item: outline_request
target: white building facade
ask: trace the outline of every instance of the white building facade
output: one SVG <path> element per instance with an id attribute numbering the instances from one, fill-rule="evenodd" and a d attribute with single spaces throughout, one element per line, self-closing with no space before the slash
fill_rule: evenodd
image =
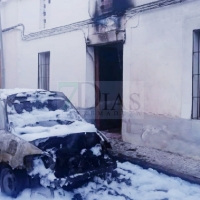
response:
<path id="1" fill-rule="evenodd" d="M 1 4 L 1 11 L 3 35 L 3 49 L 5 72 L 5 88 L 21 87 L 26 88 L 42 88 L 64 92 L 76 106 L 80 108 L 87 119 L 96 124 L 100 129 L 121 128 L 123 140 L 139 145 L 151 147 L 200 159 L 200 118 L 200 82 L 199 78 L 200 62 L 200 14 L 199 10 L 200 0 L 161 0 L 157 1 L 147 0 L 124 1 L 108 0 L 92 0 L 88 1 L 78 0 L 69 1 L 65 0 L 9 0 Z"/>

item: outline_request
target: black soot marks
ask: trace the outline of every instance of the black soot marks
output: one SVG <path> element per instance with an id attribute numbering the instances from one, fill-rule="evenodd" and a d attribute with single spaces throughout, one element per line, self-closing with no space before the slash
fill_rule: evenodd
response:
<path id="1" fill-rule="evenodd" d="M 133 0 L 96 0 L 95 5 L 95 9 L 94 13 L 92 17 L 95 18 L 102 17 L 106 15 L 112 15 L 114 14 L 120 16 L 124 15 L 125 11 L 130 8 L 135 6 L 134 5 L 132 1 Z"/>

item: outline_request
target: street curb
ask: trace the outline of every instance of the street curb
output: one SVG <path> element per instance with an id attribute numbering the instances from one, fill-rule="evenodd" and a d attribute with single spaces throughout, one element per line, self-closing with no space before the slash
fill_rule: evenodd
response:
<path id="1" fill-rule="evenodd" d="M 115 154 L 111 153 L 113 158 L 121 162 L 127 162 L 127 161 L 131 163 L 139 166 L 143 168 L 143 169 L 147 169 L 151 168 L 155 170 L 160 173 L 162 173 L 169 176 L 173 177 L 180 178 L 185 181 L 189 182 L 193 184 L 197 184 L 200 185 L 200 178 L 195 177 L 185 174 L 181 173 L 177 171 L 166 168 L 164 168 L 161 166 L 147 162 L 145 160 L 137 158 L 133 158 L 129 156 L 127 156 L 121 153 L 115 152 L 113 153 Z"/>

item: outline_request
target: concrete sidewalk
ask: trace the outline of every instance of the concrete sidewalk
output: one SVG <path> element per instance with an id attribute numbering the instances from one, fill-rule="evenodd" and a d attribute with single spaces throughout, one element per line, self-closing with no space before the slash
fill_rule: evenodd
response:
<path id="1" fill-rule="evenodd" d="M 118 133 L 112 133 L 104 131 L 103 132 L 107 137 L 111 143 L 111 144 L 113 148 L 111 152 L 115 156 L 121 160 L 128 161 L 141 166 L 144 168 L 152 168 L 158 171 L 159 172 L 164 173 L 168 175 L 182 178 L 184 180 L 188 181 L 192 183 L 200 184 L 200 160 L 197 160 L 186 157 L 180 155 L 151 148 L 144 147 L 131 144 L 122 141 L 121 135 Z"/>

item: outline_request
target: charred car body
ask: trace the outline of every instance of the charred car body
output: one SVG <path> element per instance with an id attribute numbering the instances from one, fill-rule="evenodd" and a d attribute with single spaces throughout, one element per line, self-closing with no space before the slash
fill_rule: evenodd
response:
<path id="1" fill-rule="evenodd" d="M 92 177 L 96 175 L 111 171 L 116 167 L 116 163 L 109 157 L 107 149 L 111 148 L 109 143 L 103 134 L 97 130 L 94 125 L 87 123 L 80 115 L 65 95 L 59 92 L 52 92 L 41 90 L 27 90 L 20 89 L 16 90 L 1 90 L 0 101 L 0 163 L 1 177 L 0 182 L 2 192 L 10 196 L 15 197 L 25 188 L 30 187 L 39 180 L 40 184 L 46 187 L 56 188 L 65 187 L 72 184 Z"/>

